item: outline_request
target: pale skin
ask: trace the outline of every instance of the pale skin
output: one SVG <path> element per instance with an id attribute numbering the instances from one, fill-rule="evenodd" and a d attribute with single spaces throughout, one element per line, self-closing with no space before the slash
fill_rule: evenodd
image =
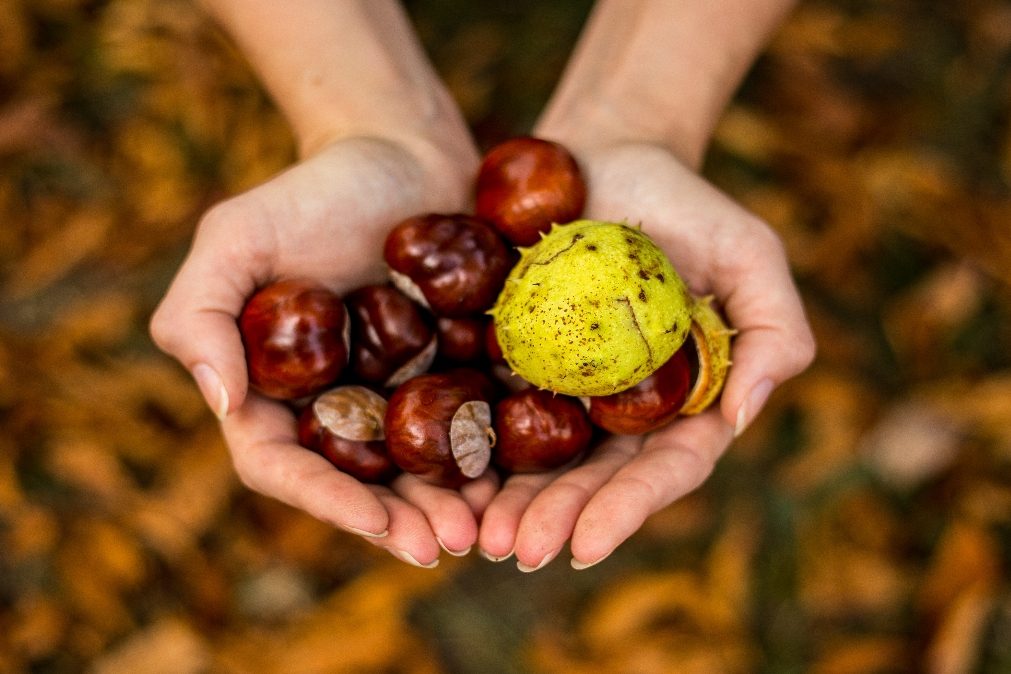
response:
<path id="1" fill-rule="evenodd" d="M 281 175 L 212 209 L 200 222 L 191 250 L 151 322 L 155 342 L 189 369 L 221 423 L 239 477 L 250 487 L 363 537 L 411 565 L 433 566 L 442 550 L 463 555 L 476 544 L 489 559 L 515 557 L 521 570 L 540 568 L 570 544 L 573 567 L 586 568 L 607 556 L 653 513 L 700 485 L 733 438 L 751 422 L 774 387 L 802 370 L 813 358 L 814 346 L 780 243 L 767 226 L 701 179 L 695 172 L 719 114 L 762 45 L 791 4 L 784 0 L 600 0 L 535 133 L 567 144 L 585 169 L 590 186 L 589 217 L 637 222 L 662 246 L 695 292 L 714 294 L 740 332 L 734 344 L 734 366 L 719 407 L 641 438 L 609 438 L 576 468 L 555 474 L 511 477 L 502 484 L 490 473 L 457 491 L 434 487 L 406 474 L 387 487 L 365 486 L 296 444 L 294 418 L 284 406 L 249 390 L 235 316 L 256 286 L 287 276 L 315 278 L 340 292 L 383 278 L 381 243 L 392 224 L 417 213 L 468 211 L 478 156 L 463 119 L 423 53 L 400 6 L 390 0 L 304 0 L 296 11 L 268 0 L 204 0 L 205 7 L 236 40 L 291 123 L 304 159 Z"/>

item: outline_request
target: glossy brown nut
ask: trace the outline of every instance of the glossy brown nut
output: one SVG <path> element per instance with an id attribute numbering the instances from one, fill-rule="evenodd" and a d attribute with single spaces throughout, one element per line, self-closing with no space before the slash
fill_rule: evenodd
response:
<path id="1" fill-rule="evenodd" d="M 495 329 L 494 322 L 489 322 L 486 328 L 485 339 L 485 350 L 490 360 L 494 363 L 505 363 L 504 354 L 498 341 Z"/>
<path id="2" fill-rule="evenodd" d="M 589 415 L 592 422 L 599 427 L 614 434 L 637 435 L 655 430 L 667 424 L 676 417 L 687 397 L 691 381 L 691 364 L 686 348 L 682 347 L 668 361 L 652 374 L 631 388 L 611 395 L 590 398 Z"/>
<path id="3" fill-rule="evenodd" d="M 417 288 L 404 290 L 412 298 L 416 292 L 437 316 L 462 317 L 480 314 L 492 306 L 511 267 L 510 253 L 502 239 L 490 225 L 479 219 L 461 214 L 427 214 L 410 218 L 400 223 L 389 234 L 384 245 L 384 258 L 395 281 L 402 290 L 403 276 Z"/>
<path id="4" fill-rule="evenodd" d="M 473 403 L 488 406 L 483 393 L 473 379 L 453 373 L 428 373 L 411 379 L 397 388 L 389 400 L 385 421 L 387 447 L 393 460 L 400 468 L 436 485 L 454 488 L 482 474 L 489 460 L 490 409 L 486 421 L 484 457 L 468 453 L 461 458 L 460 446 L 454 447 L 452 433 L 454 420 L 460 411 Z"/>
<path id="5" fill-rule="evenodd" d="M 434 355 L 433 331 L 428 318 L 417 304 L 391 285 L 370 285 L 358 289 L 347 296 L 346 303 L 351 319 L 351 370 L 358 379 L 366 382 L 387 385 L 395 385 L 400 382 L 389 382 L 391 377 L 414 359 L 423 359 L 427 348 L 433 350 L 425 362 L 418 363 L 415 374 L 426 370 Z"/>
<path id="6" fill-rule="evenodd" d="M 480 167 L 476 183 L 476 215 L 488 220 L 508 239 L 516 245 L 527 246 L 537 243 L 541 232 L 548 232 L 552 223 L 564 224 L 580 218 L 585 204 L 587 190 L 579 166 L 567 149 L 557 143 L 530 137 L 520 137 L 505 141 L 491 149 L 485 156 Z"/>
<path id="7" fill-rule="evenodd" d="M 316 413 L 313 405 L 308 405 L 298 417 L 298 434 L 299 444 L 306 448 L 319 453 L 338 469 L 363 482 L 381 484 L 389 481 L 400 471 L 390 457 L 383 440 L 353 440 L 342 437 L 326 427 Z"/>
<path id="8" fill-rule="evenodd" d="M 548 471 L 563 465 L 577 457 L 588 447 L 592 437 L 592 428 L 582 403 L 577 399 L 533 388 L 529 388 L 504 398 L 496 405 L 494 418 L 497 441 L 493 460 L 500 468 L 516 473 Z"/>
<path id="9" fill-rule="evenodd" d="M 438 337 L 438 355 L 442 360 L 458 363 L 470 363 L 481 360 L 485 355 L 486 325 L 490 322 L 486 319 L 468 317 L 464 318 L 439 317 L 437 321 L 436 329 Z"/>
<path id="10" fill-rule="evenodd" d="M 324 287 L 306 281 L 286 280 L 263 287 L 248 300 L 239 318 L 239 327 L 245 350 L 250 385 L 267 396 L 278 399 L 295 399 L 316 393 L 331 384 L 340 376 L 348 361 L 347 334 L 347 314 L 341 297 Z"/>

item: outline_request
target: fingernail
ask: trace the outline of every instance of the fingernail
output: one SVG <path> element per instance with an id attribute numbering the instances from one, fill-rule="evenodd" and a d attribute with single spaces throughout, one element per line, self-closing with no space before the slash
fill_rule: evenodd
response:
<path id="1" fill-rule="evenodd" d="M 438 565 L 440 560 L 437 558 L 428 564 L 422 564 L 412 555 L 406 551 L 389 548 L 388 551 L 399 559 L 413 566 L 428 569 L 434 568 Z"/>
<path id="2" fill-rule="evenodd" d="M 378 533 L 371 532 L 346 525 L 339 525 L 345 530 L 353 534 L 368 538 L 377 539 L 387 537 L 389 533 L 388 529 Z"/>
<path id="3" fill-rule="evenodd" d="M 545 556 L 537 566 L 531 567 L 517 560 L 517 567 L 521 572 L 530 573 L 538 570 L 542 568 L 552 561 L 558 553 L 558 550 Z"/>
<path id="4" fill-rule="evenodd" d="M 512 549 L 506 554 L 502 556 L 496 556 L 491 554 L 487 552 L 482 549 L 479 549 L 479 554 L 486 559 L 490 561 L 498 563 L 503 561 L 509 558 L 515 553 Z"/>
<path id="5" fill-rule="evenodd" d="M 608 558 L 611 554 L 611 551 L 596 560 L 588 563 L 581 562 L 574 558 L 570 559 L 570 566 L 576 570 L 583 570 L 596 565 Z"/>
<path id="6" fill-rule="evenodd" d="M 756 384 L 738 410 L 735 429 L 734 433 L 736 437 L 740 436 L 752 422 L 766 402 L 773 389 L 774 385 L 770 379 L 766 378 L 760 381 Z"/>
<path id="7" fill-rule="evenodd" d="M 218 373 L 206 363 L 199 363 L 193 367 L 192 374 L 201 392 L 210 408 L 219 420 L 223 421 L 227 415 L 229 406 L 229 396 Z"/>
<path id="8" fill-rule="evenodd" d="M 465 556 L 469 553 L 473 546 L 468 546 L 467 548 L 460 550 L 453 550 L 446 546 L 440 538 L 436 536 L 436 539 L 439 544 L 441 548 L 449 554 L 456 557 L 461 557 Z"/>

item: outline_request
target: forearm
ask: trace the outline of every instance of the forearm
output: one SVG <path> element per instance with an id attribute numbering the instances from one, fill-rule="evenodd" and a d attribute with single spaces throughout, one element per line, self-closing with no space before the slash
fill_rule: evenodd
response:
<path id="1" fill-rule="evenodd" d="M 559 85 L 539 123 L 537 134 L 583 148 L 621 140 L 645 141 L 665 145 L 690 166 L 698 166 L 720 114 L 768 38 L 795 2 L 792 0 L 599 0 Z"/>
<path id="2" fill-rule="evenodd" d="M 237 43 L 293 127 L 302 153 L 308 153 L 329 141 L 350 136 L 381 136 L 402 139 L 423 138 L 449 152 L 467 156 L 471 150 L 466 126 L 453 101 L 429 63 L 400 4 L 392 0 L 301 0 L 291 3 L 268 0 L 201 0 L 202 4 Z"/>

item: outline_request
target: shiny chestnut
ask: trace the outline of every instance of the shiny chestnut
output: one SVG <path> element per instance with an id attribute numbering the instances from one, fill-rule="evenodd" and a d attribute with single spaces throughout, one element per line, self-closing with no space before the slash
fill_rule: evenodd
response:
<path id="1" fill-rule="evenodd" d="M 667 424 L 677 416 L 688 395 L 691 382 L 691 361 L 686 348 L 682 347 L 662 366 L 639 383 L 626 390 L 610 395 L 590 398 L 589 415 L 592 422 L 599 427 L 614 434 L 638 435 L 655 430 Z"/>
<path id="2" fill-rule="evenodd" d="M 486 354 L 485 346 L 487 319 L 472 317 L 457 318 L 439 317 L 436 324 L 436 330 L 438 338 L 438 357 L 443 361 L 458 363 L 472 363 L 483 359 Z"/>
<path id="3" fill-rule="evenodd" d="M 558 143 L 531 137 L 518 137 L 506 141 L 492 148 L 484 157 L 476 181 L 476 214 L 492 223 L 508 240 L 517 245 L 528 246 L 537 242 L 541 233 L 548 231 L 553 223 L 564 224 L 580 218 L 585 204 L 587 191 L 585 182 L 577 162 L 567 149 Z"/>
<path id="4" fill-rule="evenodd" d="M 284 280 L 263 287 L 250 297 L 240 315 L 238 323 L 245 351 L 249 380 L 252 387 L 269 397 L 280 399 L 295 399 L 316 393 L 332 383 L 340 376 L 348 361 L 348 323 L 346 309 L 341 297 L 321 285 L 301 280 Z"/>
<path id="5" fill-rule="evenodd" d="M 338 469 L 349 474 L 363 482 L 386 483 L 400 471 L 388 454 L 384 440 L 384 422 L 387 403 L 379 394 L 360 386 L 347 385 L 325 392 L 303 410 L 298 419 L 298 438 L 301 445 L 320 454 Z"/>
<path id="6" fill-rule="evenodd" d="M 409 296 L 427 306 L 438 316 L 461 317 L 479 314 L 492 306 L 511 267 L 511 255 L 504 242 L 491 225 L 477 218 L 461 214 L 426 214 L 410 218 L 400 223 L 388 234 L 384 247 L 384 256 L 394 283 Z"/>
<path id="7" fill-rule="evenodd" d="M 517 473 L 547 471 L 564 465 L 585 451 L 592 439 L 592 428 L 583 405 L 578 399 L 533 388 L 529 388 L 502 399 L 495 407 L 494 426 L 497 439 L 494 455 L 496 465 L 508 471 Z"/>
<path id="8" fill-rule="evenodd" d="M 502 349 L 500 345 L 496 334 L 494 322 L 487 323 L 485 335 L 485 350 L 490 360 L 494 363 L 506 363 Z"/>
<path id="9" fill-rule="evenodd" d="M 456 487 L 483 474 L 490 460 L 491 447 L 494 442 L 490 406 L 478 379 L 459 372 L 424 374 L 409 380 L 398 387 L 390 398 L 385 418 L 385 427 L 388 452 L 400 468 L 438 486 Z"/>
<path id="10" fill-rule="evenodd" d="M 358 289 L 346 297 L 346 303 L 351 319 L 351 335 L 350 370 L 361 381 L 393 387 L 429 368 L 436 354 L 437 343 L 430 319 L 416 303 L 391 285 L 370 285 Z"/>

